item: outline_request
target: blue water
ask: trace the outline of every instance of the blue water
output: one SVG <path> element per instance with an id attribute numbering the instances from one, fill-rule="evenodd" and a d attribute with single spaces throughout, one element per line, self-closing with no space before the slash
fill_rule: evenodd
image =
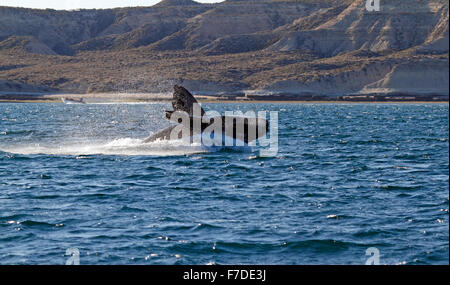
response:
<path id="1" fill-rule="evenodd" d="M 205 108 L 223 112 L 227 110 L 260 110 L 279 111 L 279 151 L 276 157 L 260 157 L 257 146 L 251 150 L 227 149 L 212 151 L 197 147 L 189 148 L 172 143 L 141 144 L 141 139 L 169 124 L 164 118 L 165 104 L 111 104 L 99 105 L 29 104 L 0 104 L 0 264 L 65 264 L 68 258 L 65 254 L 67 248 L 79 248 L 81 264 L 363 264 L 367 261 L 366 251 L 370 246 L 379 249 L 381 264 L 449 264 L 449 129 L 448 104 L 203 104 Z"/>

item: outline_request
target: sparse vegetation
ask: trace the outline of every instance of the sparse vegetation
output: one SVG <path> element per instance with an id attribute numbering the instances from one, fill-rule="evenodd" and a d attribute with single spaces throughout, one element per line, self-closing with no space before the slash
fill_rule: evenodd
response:
<path id="1" fill-rule="evenodd" d="M 201 4 L 188 1 L 167 1 L 151 7 L 125 8 L 101 10 L 61 11 L 0 7 L 0 92 L 63 92 L 86 93 L 109 92 L 169 92 L 173 83 L 180 83 L 195 91 L 225 93 L 241 92 L 245 90 L 268 90 L 295 94 L 310 93 L 334 95 L 351 94 L 377 87 L 376 92 L 393 90 L 403 85 L 396 81 L 400 76 L 391 72 L 405 72 L 405 68 L 395 68 L 409 63 L 420 71 L 421 67 L 434 68 L 440 83 L 433 83 L 433 92 L 448 96 L 448 0 L 434 0 L 430 3 L 417 0 L 410 1 L 409 12 L 391 10 L 387 13 L 367 14 L 362 3 L 344 0 L 324 1 L 247 1 L 228 1 L 217 4 Z M 394 7 L 399 0 L 392 0 L 389 7 Z M 421 75 L 413 74 L 414 80 L 420 80 Z"/>

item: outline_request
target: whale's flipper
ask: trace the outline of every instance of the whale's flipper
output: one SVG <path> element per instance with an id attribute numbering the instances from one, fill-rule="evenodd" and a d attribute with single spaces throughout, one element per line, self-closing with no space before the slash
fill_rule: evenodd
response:
<path id="1" fill-rule="evenodd" d="M 194 104 L 200 106 L 197 101 L 189 91 L 183 87 L 178 85 L 174 85 L 174 90 L 173 97 L 172 101 L 173 111 L 166 111 L 166 118 L 170 120 L 172 115 L 175 111 L 179 111 L 188 113 L 191 120 L 194 115 Z M 171 132 L 175 126 L 171 126 L 154 134 L 144 140 L 143 142 L 146 143 L 158 140 L 169 140 Z M 201 116 L 205 116 L 205 111 L 200 107 Z"/>
<path id="2" fill-rule="evenodd" d="M 143 141 L 143 143 L 153 142 L 157 140 L 170 140 L 170 135 L 172 131 L 176 126 L 170 126 L 150 136 Z"/>
<path id="3" fill-rule="evenodd" d="M 166 116 L 169 120 L 172 114 L 172 113 L 176 111 L 180 111 L 188 113 L 191 118 L 194 114 L 193 115 L 194 104 L 198 104 L 198 102 L 197 101 L 189 91 L 183 87 L 175 84 L 174 89 L 172 104 L 174 110 L 172 111 L 166 111 Z M 205 116 L 205 112 L 200 106 L 201 116 Z"/>

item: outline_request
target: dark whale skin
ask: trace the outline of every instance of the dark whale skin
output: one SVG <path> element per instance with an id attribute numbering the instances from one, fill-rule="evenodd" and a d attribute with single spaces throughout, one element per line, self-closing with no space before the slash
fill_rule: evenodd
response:
<path id="1" fill-rule="evenodd" d="M 189 116 L 190 121 L 189 123 L 190 135 L 191 137 L 199 132 L 194 130 L 194 120 L 202 120 L 201 125 L 201 132 L 213 124 L 220 117 L 222 128 L 222 134 L 229 137 L 243 141 L 246 143 L 253 141 L 265 135 L 269 129 L 269 125 L 267 119 L 232 116 L 226 116 L 207 118 L 204 110 L 200 107 L 202 118 L 193 118 L 194 105 L 199 103 L 188 90 L 181 86 L 175 85 L 172 104 L 174 111 L 166 111 L 166 116 L 170 121 L 174 112 L 184 112 L 185 115 Z M 158 140 L 170 140 L 170 135 L 176 124 L 160 131 L 150 136 L 143 141 L 144 144 Z M 249 128 L 254 128 L 255 132 L 250 132 Z M 179 132 L 178 138 L 181 139 L 182 132 Z M 242 130 L 242 132 L 238 132 L 237 129 Z M 239 126 L 243 126 L 243 128 L 239 128 Z"/>

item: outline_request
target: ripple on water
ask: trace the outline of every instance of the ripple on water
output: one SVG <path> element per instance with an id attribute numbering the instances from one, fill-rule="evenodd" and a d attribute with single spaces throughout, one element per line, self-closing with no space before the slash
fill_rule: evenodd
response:
<path id="1" fill-rule="evenodd" d="M 0 264 L 65 264 L 65 249 L 72 247 L 80 248 L 82 264 L 331 264 L 365 264 L 367 247 L 377 247 L 381 253 L 381 262 L 385 264 L 448 264 L 448 142 L 448 104 L 203 104 L 209 108 L 222 111 L 239 107 L 243 112 L 250 108 L 286 110 L 279 113 L 279 149 L 276 157 L 261 157 L 258 149 L 211 149 L 185 148 L 175 143 L 142 144 L 141 139 L 168 125 L 161 115 L 170 104 L 110 105 L 73 106 L 61 104 L 0 104 L 0 112 L 7 119 L 0 122 Z"/>

